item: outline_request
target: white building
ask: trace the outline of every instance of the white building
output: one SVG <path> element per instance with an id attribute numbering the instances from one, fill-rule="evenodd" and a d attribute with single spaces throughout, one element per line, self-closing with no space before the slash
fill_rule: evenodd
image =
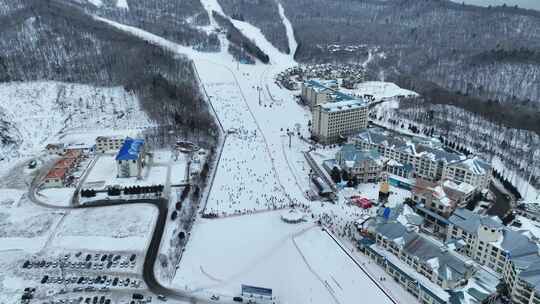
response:
<path id="1" fill-rule="evenodd" d="M 446 165 L 443 174 L 443 179 L 451 180 L 458 184 L 465 183 L 472 185 L 475 189 L 479 190 L 487 188 L 489 185 L 492 174 L 492 169 L 490 164 L 477 157 L 474 157 L 452 162 Z"/>
<path id="2" fill-rule="evenodd" d="M 312 136 L 322 143 L 331 143 L 336 141 L 341 138 L 354 134 L 367 127 L 368 123 L 368 107 L 366 102 L 358 100 L 346 100 L 346 101 L 327 103 L 314 107 L 313 111 Z"/>
<path id="3" fill-rule="evenodd" d="M 123 137 L 113 136 L 100 136 L 96 138 L 96 151 L 102 153 L 119 150 L 123 143 L 124 143 L 124 139 Z"/>
<path id="4" fill-rule="evenodd" d="M 140 139 L 133 139 L 129 137 L 125 139 L 123 144 L 116 157 L 117 167 L 117 177 L 142 177 L 142 171 L 146 164 L 146 156 L 145 145 L 144 140 Z"/>
<path id="5" fill-rule="evenodd" d="M 512 303 L 525 304 L 540 303 L 540 259 L 538 243 L 530 238 L 530 231 L 520 230 L 514 230 L 504 226 L 498 218 L 479 215 L 466 209 L 457 209 L 449 219 L 450 224 L 448 238 L 465 240 L 466 246 L 462 249 L 462 253 L 472 258 L 479 263 L 501 274 L 511 293 Z"/>
<path id="6" fill-rule="evenodd" d="M 351 140 L 358 147 L 364 149 L 376 149 L 383 157 L 394 160 L 402 164 L 411 164 L 414 168 L 414 176 L 429 181 L 450 180 L 457 184 L 465 183 L 473 186 L 476 192 L 486 188 L 489 184 L 492 170 L 489 164 L 482 160 L 476 157 L 472 158 L 466 158 L 459 154 L 446 151 L 438 140 L 397 135 L 379 128 L 373 128 L 362 131 Z"/>

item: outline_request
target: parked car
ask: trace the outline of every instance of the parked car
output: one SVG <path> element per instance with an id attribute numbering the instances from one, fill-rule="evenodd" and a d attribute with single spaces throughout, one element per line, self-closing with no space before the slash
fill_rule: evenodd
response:
<path id="1" fill-rule="evenodd" d="M 41 284 L 43 284 L 47 283 L 49 276 L 48 275 L 44 275 L 41 281 Z"/>
<path id="2" fill-rule="evenodd" d="M 158 295 L 157 298 L 162 301 L 167 301 L 167 297 L 163 295 Z"/>
<path id="3" fill-rule="evenodd" d="M 233 301 L 238 302 L 243 302 L 243 298 L 238 296 L 234 296 L 236 297 L 233 297 Z"/>

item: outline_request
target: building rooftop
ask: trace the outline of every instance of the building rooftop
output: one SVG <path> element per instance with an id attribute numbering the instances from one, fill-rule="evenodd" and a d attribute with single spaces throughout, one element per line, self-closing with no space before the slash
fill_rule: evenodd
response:
<path id="1" fill-rule="evenodd" d="M 55 168 L 51 170 L 47 173 L 46 179 L 55 179 L 59 178 L 63 179 L 65 176 L 67 172 L 67 168 Z"/>
<path id="2" fill-rule="evenodd" d="M 332 112 L 338 112 L 350 110 L 355 109 L 362 108 L 367 106 L 366 102 L 361 100 L 351 99 L 353 100 L 349 100 L 334 102 L 330 102 L 322 104 L 320 106 L 323 111 Z"/>
<path id="3" fill-rule="evenodd" d="M 144 145 L 144 140 L 140 139 L 135 139 L 128 137 L 124 140 L 124 142 L 116 157 L 116 160 L 137 160 L 139 157 L 141 152 Z"/>
<path id="4" fill-rule="evenodd" d="M 379 128 L 370 128 L 362 131 L 356 136 L 359 140 L 376 145 L 380 145 L 404 153 L 410 154 L 419 157 L 429 158 L 435 161 L 442 161 L 448 163 L 464 159 L 464 156 L 444 150 L 441 143 L 436 140 L 399 135 Z"/>
<path id="5" fill-rule="evenodd" d="M 461 160 L 456 161 L 449 164 L 449 166 L 453 166 L 468 170 L 469 171 L 473 172 L 475 174 L 484 174 L 488 172 L 491 168 L 491 165 L 485 161 L 477 157 L 471 157 L 473 158 L 469 158 Z"/>
<path id="6" fill-rule="evenodd" d="M 491 217 L 479 215 L 466 209 L 457 209 L 449 220 L 455 225 L 471 233 L 476 233 L 480 224 L 493 228 L 500 228 L 502 232 L 502 236 L 500 240 L 491 244 L 503 250 L 516 267 L 522 271 L 518 272 L 518 276 L 535 288 L 540 290 L 540 257 L 538 244 L 522 231 L 515 231 L 503 225 L 500 221 Z"/>
<path id="7" fill-rule="evenodd" d="M 352 144 L 345 144 L 338 153 L 341 155 L 342 160 L 347 167 L 351 168 L 357 165 L 362 162 L 367 161 L 371 161 L 375 162 L 379 165 L 383 165 L 383 159 L 379 153 L 375 150 L 363 150 L 359 149 Z"/>
<path id="8" fill-rule="evenodd" d="M 448 219 L 451 224 L 462 229 L 470 234 L 476 234 L 480 225 L 481 224 L 493 228 L 499 228 L 503 227 L 502 222 L 496 217 L 482 216 L 464 208 L 460 208 L 455 210 L 451 217 Z"/>

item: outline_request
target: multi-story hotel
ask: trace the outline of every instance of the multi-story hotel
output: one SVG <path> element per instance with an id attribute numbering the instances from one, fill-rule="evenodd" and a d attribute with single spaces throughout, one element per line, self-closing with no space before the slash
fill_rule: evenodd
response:
<path id="1" fill-rule="evenodd" d="M 312 112 L 313 116 L 312 130 L 311 132 L 313 137 L 322 143 L 331 143 L 350 135 L 354 134 L 367 127 L 368 123 L 368 107 L 366 101 L 356 100 L 345 100 L 347 101 L 334 102 L 321 104 L 314 107 Z"/>

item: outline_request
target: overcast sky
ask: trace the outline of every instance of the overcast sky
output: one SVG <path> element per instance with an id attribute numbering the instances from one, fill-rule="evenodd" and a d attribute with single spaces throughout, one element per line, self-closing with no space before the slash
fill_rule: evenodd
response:
<path id="1" fill-rule="evenodd" d="M 506 3 L 507 5 L 512 6 L 517 5 L 522 8 L 524 8 L 540 10 L 540 0 L 453 0 L 456 2 L 460 3 L 465 2 L 466 4 L 481 5 L 485 6 L 492 5 L 501 5 Z"/>

